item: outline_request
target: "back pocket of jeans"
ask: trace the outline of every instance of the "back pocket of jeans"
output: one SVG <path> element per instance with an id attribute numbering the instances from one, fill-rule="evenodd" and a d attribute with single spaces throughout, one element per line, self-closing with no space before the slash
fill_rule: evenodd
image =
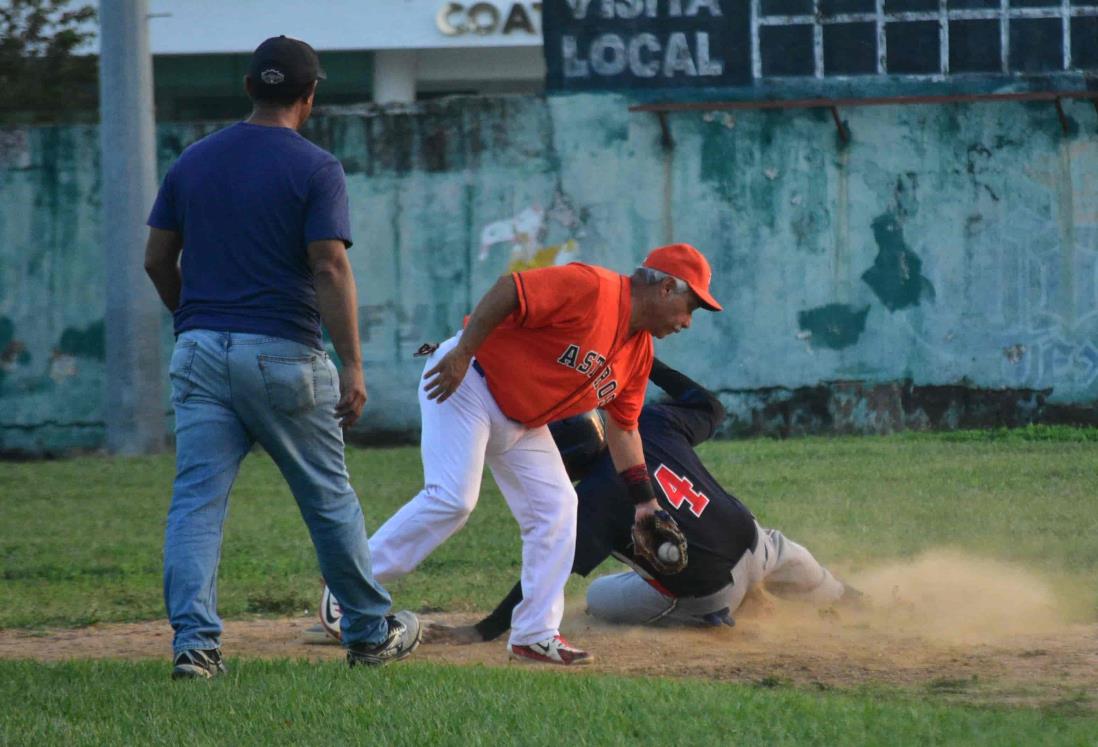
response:
<path id="1" fill-rule="evenodd" d="M 174 404 L 184 403 L 194 388 L 193 363 L 197 348 L 197 343 L 193 340 L 179 340 L 173 350 L 169 366 L 169 375 L 171 386 L 171 399 Z"/>
<path id="2" fill-rule="evenodd" d="M 302 413 L 315 408 L 315 356 L 299 357 L 284 357 L 265 355 L 258 355 L 258 362 L 267 393 L 269 404 L 276 411 L 291 415 Z"/>

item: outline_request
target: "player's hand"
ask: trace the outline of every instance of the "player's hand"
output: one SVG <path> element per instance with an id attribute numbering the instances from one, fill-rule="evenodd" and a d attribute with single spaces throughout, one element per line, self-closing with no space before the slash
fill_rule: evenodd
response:
<path id="1" fill-rule="evenodd" d="M 424 374 L 427 398 L 442 403 L 455 392 L 463 380 L 470 366 L 472 354 L 465 351 L 458 344 L 439 360 L 438 364 Z"/>
<path id="2" fill-rule="evenodd" d="M 654 498 L 644 503 L 636 505 L 635 511 L 634 524 L 641 520 L 644 516 L 653 514 L 659 509 L 659 505 L 656 499 Z"/>
<path id="3" fill-rule="evenodd" d="M 359 418 L 367 400 L 367 393 L 362 370 L 360 366 L 345 366 L 339 373 L 340 399 L 336 406 L 335 413 L 341 427 L 345 429 L 351 427 Z"/>
<path id="4" fill-rule="evenodd" d="M 464 626 L 450 626 L 439 623 L 425 622 L 423 630 L 423 643 L 438 643 L 456 645 L 465 645 L 484 642 L 484 639 L 474 625 Z"/>

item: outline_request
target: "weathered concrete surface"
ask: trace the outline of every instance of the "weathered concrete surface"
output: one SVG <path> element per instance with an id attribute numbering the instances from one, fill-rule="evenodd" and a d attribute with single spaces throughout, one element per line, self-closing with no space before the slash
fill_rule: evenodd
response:
<path id="1" fill-rule="evenodd" d="M 360 316 L 370 402 L 359 432 L 376 438 L 415 431 L 419 420 L 414 388 L 421 365 L 411 355 L 421 342 L 445 337 L 500 272 L 576 258 L 627 272 L 654 246 L 671 239 L 695 243 L 713 260 L 715 293 L 727 306 L 726 314 L 698 313 L 692 330 L 657 344 L 657 354 L 720 391 L 732 414 L 727 432 L 881 431 L 1089 417 L 1098 398 L 1098 118 L 1090 104 L 1063 102 L 1071 130 L 1065 135 L 1052 105 L 994 104 L 857 108 L 842 111 L 853 140 L 842 146 L 826 111 L 669 114 L 673 149 L 664 148 L 656 116 L 628 113 L 624 97 L 594 95 L 550 98 L 451 99 L 406 109 L 329 112 L 314 119 L 306 134 L 341 157 L 348 175 L 356 243 L 350 254 L 360 286 Z M 53 450 L 101 444 L 104 269 L 99 262 L 96 130 L 46 128 L 0 134 L 0 449 Z M 215 126 L 161 126 L 158 156 L 162 172 L 183 147 Z M 164 347 L 172 342 L 166 314 Z"/>
<path id="2" fill-rule="evenodd" d="M 1098 426 L 1098 410 L 1092 402 L 1076 404 L 1050 402 L 1051 390 L 1009 388 L 991 389 L 976 388 L 962 384 L 916 386 L 909 380 L 874 383 L 862 381 L 832 381 L 792 389 L 773 387 L 748 390 L 725 390 L 718 393 L 730 415 L 718 434 L 724 436 L 744 436 L 765 435 L 786 437 L 825 433 L 887 434 L 903 430 L 944 430 L 1016 427 L 1037 423 Z"/>
<path id="3" fill-rule="evenodd" d="M 96 447 L 104 441 L 103 415 L 105 342 L 103 333 L 105 277 L 99 231 L 99 137 L 97 127 L 55 127 L 0 132 L 0 448 L 33 451 Z"/>

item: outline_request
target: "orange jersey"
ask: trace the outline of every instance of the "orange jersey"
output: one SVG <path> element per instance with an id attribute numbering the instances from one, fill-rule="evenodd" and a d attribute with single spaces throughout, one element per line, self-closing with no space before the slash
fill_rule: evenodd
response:
<path id="1" fill-rule="evenodd" d="M 627 338 L 632 305 L 630 278 L 606 269 L 574 262 L 565 266 L 543 268 L 514 273 L 520 308 L 492 331 L 475 355 L 494 398 L 505 415 L 532 428 L 599 407 L 604 408 L 621 427 L 635 430 L 644 401 L 647 382 L 653 359 L 652 336 L 644 330 Z"/>

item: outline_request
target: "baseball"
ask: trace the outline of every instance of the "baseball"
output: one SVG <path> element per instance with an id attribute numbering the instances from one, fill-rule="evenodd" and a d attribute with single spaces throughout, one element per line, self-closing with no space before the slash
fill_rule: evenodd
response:
<path id="1" fill-rule="evenodd" d="M 659 546 L 657 550 L 657 556 L 662 562 L 669 563 L 675 563 L 679 561 L 680 557 L 680 553 L 678 548 L 674 543 L 666 542 Z"/>

